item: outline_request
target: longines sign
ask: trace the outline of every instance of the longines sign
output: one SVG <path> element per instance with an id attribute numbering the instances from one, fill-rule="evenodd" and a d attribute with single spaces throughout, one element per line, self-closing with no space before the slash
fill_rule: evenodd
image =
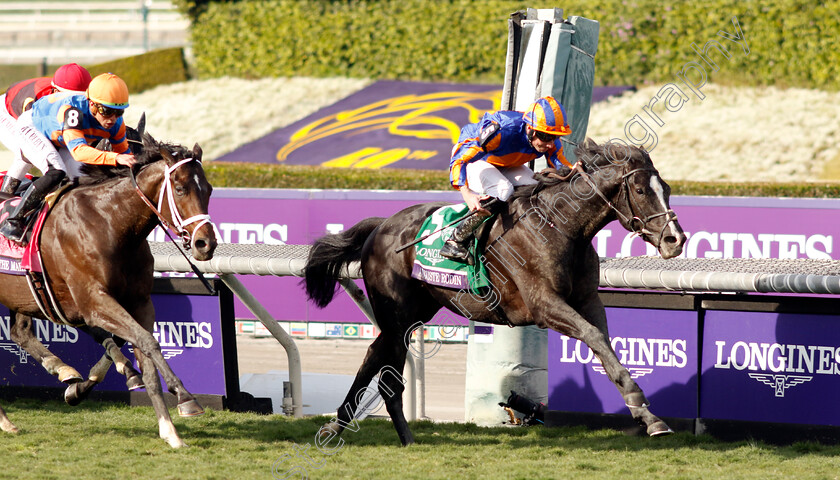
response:
<path id="1" fill-rule="evenodd" d="M 672 197 L 671 203 L 688 235 L 684 253 L 686 258 L 729 258 L 840 259 L 840 247 L 835 248 L 836 240 L 840 239 L 840 199 L 723 198 L 711 197 Z M 366 218 L 376 216 L 388 217 L 406 207 L 423 202 L 444 201 L 455 203 L 462 201 L 458 192 L 310 190 L 229 189 L 221 188 L 214 191 L 210 212 L 223 240 L 228 243 L 308 244 L 327 233 L 339 232 Z M 341 295 L 324 310 L 310 308 L 295 278 L 246 276 L 241 280 L 275 318 L 299 322 L 368 322 L 349 297 Z M 594 238 L 593 245 L 601 257 L 656 254 L 641 240 L 613 221 Z M 243 305 L 235 300 L 236 318 L 253 319 L 253 314 Z M 152 234 L 155 241 L 166 241 L 163 231 Z"/>
<path id="2" fill-rule="evenodd" d="M 226 395 L 220 307 L 219 296 L 175 294 L 153 294 L 153 301 L 157 317 L 154 333 L 168 362 L 193 394 Z M 61 387 L 60 383 L 10 338 L 11 319 L 7 308 L 0 305 L 0 386 Z M 33 328 L 36 336 L 48 349 L 85 375 L 104 352 L 103 348 L 88 336 L 74 328 L 35 318 Z M 127 391 L 123 377 L 112 368 L 103 382 L 96 390 L 115 391 Z M 126 344 L 122 350 L 130 360 L 134 360 L 132 345 Z"/>
<path id="3" fill-rule="evenodd" d="M 836 399 L 840 397 L 840 316 L 765 312 L 706 311 L 703 346 L 701 403 L 700 413 L 702 417 L 770 422 L 796 423 L 840 426 L 840 414 L 836 406 Z"/>
<path id="4" fill-rule="evenodd" d="M 697 315 L 695 311 L 673 311 L 607 307 L 611 338 L 611 343 L 619 359 L 644 391 L 658 415 L 687 418 L 695 418 L 697 409 L 697 380 L 698 354 Z M 550 331 L 548 337 L 548 406 L 550 410 L 603 413 L 627 413 L 626 407 L 614 384 L 610 380 L 600 362 L 583 342 Z"/>

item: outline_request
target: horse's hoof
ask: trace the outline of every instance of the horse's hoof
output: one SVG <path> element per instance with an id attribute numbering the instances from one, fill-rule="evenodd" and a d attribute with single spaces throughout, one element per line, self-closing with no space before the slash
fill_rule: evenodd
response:
<path id="1" fill-rule="evenodd" d="M 129 391 L 133 391 L 139 389 L 144 388 L 145 386 L 142 379 L 140 375 L 136 375 L 129 377 L 126 381 L 126 385 Z"/>
<path id="2" fill-rule="evenodd" d="M 80 383 L 75 383 L 68 386 L 65 391 L 64 395 L 64 399 L 67 404 L 71 406 L 76 406 L 80 404 L 82 399 L 78 392 Z"/>
<path id="3" fill-rule="evenodd" d="M 647 431 L 648 435 L 652 437 L 665 436 L 669 435 L 674 433 L 672 429 L 664 422 L 660 420 L 648 426 Z"/>
<path id="4" fill-rule="evenodd" d="M 83 381 L 84 379 L 79 372 L 72 367 L 65 365 L 58 368 L 58 379 L 62 382 L 71 385 Z"/>
<path id="5" fill-rule="evenodd" d="M 19 429 L 12 423 L 8 420 L 2 420 L 4 421 L 0 421 L 0 429 L 6 433 L 15 434 L 19 433 Z"/>
<path id="6" fill-rule="evenodd" d="M 201 415 L 205 413 L 204 410 L 196 400 L 192 399 L 193 400 L 188 400 L 178 404 L 178 412 L 179 416 L 184 417 L 192 417 Z"/>

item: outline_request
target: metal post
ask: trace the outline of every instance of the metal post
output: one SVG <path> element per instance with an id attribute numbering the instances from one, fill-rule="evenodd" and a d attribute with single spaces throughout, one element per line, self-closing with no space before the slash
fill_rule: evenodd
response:
<path id="1" fill-rule="evenodd" d="M 150 50 L 149 41 L 149 31 L 148 21 L 149 7 L 151 3 L 151 0 L 141 0 L 141 10 L 143 21 L 143 43 L 144 51 L 147 52 Z"/>
<path id="2" fill-rule="evenodd" d="M 291 384 L 294 418 L 303 418 L 302 381 L 302 366 L 299 352 L 293 339 L 233 274 L 223 274 L 219 277 L 243 303 L 262 323 L 286 350 L 289 368 L 289 380 Z"/>
<path id="3" fill-rule="evenodd" d="M 417 419 L 417 400 L 415 380 L 416 376 L 416 366 L 413 358 L 411 355 L 407 355 L 406 360 L 406 370 L 409 371 L 407 376 L 409 377 L 406 382 L 406 389 L 404 399 L 407 399 L 407 404 L 404 402 L 403 409 L 404 413 L 408 421 L 413 421 Z"/>
<path id="4" fill-rule="evenodd" d="M 416 339 L 418 358 L 416 373 L 417 394 L 419 407 L 418 416 L 421 419 L 426 418 L 425 407 L 425 344 L 424 339 L 425 329 L 425 325 L 422 325 L 416 329 L 417 335 Z"/>

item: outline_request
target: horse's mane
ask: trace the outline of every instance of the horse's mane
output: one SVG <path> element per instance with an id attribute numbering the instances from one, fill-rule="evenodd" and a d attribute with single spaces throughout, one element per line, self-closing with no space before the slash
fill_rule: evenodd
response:
<path id="1" fill-rule="evenodd" d="M 191 151 L 182 145 L 156 141 L 149 133 L 135 134 L 138 138 L 134 140 L 127 134 L 132 145 L 132 150 L 140 153 L 135 153 L 138 167 L 154 163 L 163 159 L 160 153 L 160 148 L 165 148 L 176 158 L 185 158 L 191 155 Z M 78 180 L 80 185 L 89 185 L 98 184 L 114 178 L 129 177 L 130 169 L 125 166 L 112 166 L 83 164 L 80 169 L 81 176 Z"/>
<path id="2" fill-rule="evenodd" d="M 577 158 L 583 161 L 584 169 L 588 172 L 612 165 L 618 164 L 650 161 L 646 152 L 641 148 L 634 146 L 627 146 L 609 142 L 605 144 L 598 144 L 588 137 L 584 143 L 576 147 L 575 151 Z M 541 172 L 535 173 L 534 177 L 538 182 L 537 184 L 517 187 L 512 198 L 523 197 L 530 197 L 537 191 L 563 183 L 569 184 L 568 180 L 562 180 L 556 176 L 565 176 L 572 172 L 570 168 L 565 166 L 559 169 L 547 169 Z"/>

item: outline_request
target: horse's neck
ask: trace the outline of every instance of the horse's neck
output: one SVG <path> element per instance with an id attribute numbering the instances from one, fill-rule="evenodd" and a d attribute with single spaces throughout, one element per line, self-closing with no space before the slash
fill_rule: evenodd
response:
<path id="1" fill-rule="evenodd" d="M 531 209 L 537 208 L 546 219 L 552 222 L 563 232 L 570 237 L 590 240 L 611 221 L 615 219 L 615 214 L 611 207 L 578 175 L 573 178 L 571 182 L 557 184 L 538 193 L 538 199 L 529 201 Z M 612 198 L 615 188 L 605 188 L 598 180 L 597 176 L 591 176 L 592 181 L 612 202 L 616 201 Z"/>
<path id="2" fill-rule="evenodd" d="M 116 187 L 121 190 L 120 198 L 130 198 L 126 208 L 121 211 L 124 216 L 126 228 L 126 234 L 137 234 L 145 238 L 154 228 L 158 224 L 157 217 L 153 211 L 142 199 L 140 192 L 159 210 L 158 199 L 163 169 L 162 161 L 143 169 L 136 177 L 139 193 L 130 177 L 121 179 Z"/>

